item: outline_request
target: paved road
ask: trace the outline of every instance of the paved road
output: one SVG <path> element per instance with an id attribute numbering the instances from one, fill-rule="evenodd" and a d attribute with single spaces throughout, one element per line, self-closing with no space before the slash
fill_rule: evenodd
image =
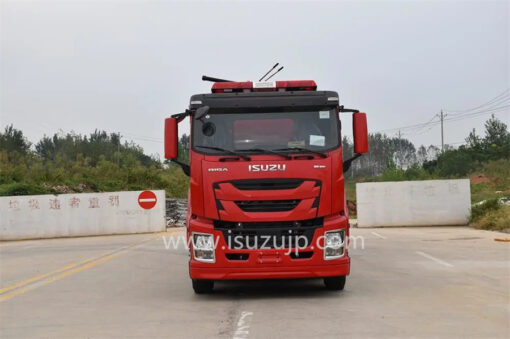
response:
<path id="1" fill-rule="evenodd" d="M 198 296 L 193 293 L 187 273 L 187 253 L 184 248 L 166 251 L 162 238 L 170 233 L 9 242 L 0 244 L 0 338 L 55 337 L 65 338 L 84 337 L 266 338 L 368 337 L 459 337 L 510 338 L 510 243 L 494 242 L 494 238 L 509 235 L 461 228 L 442 228 L 354 229 L 352 233 L 365 238 L 365 249 L 351 250 L 352 270 L 344 292 L 325 291 L 320 280 L 245 282 L 234 282 L 217 284 L 213 295 Z M 182 230 L 172 231 L 182 234 Z"/>

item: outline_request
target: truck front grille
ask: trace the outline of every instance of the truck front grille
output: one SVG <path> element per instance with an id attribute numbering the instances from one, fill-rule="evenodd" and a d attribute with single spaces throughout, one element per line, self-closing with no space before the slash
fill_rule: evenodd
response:
<path id="1" fill-rule="evenodd" d="M 303 179 L 253 179 L 251 180 L 241 180 L 231 181 L 231 184 L 235 187 L 240 190 L 275 190 L 294 189 L 300 186 L 304 181 Z"/>
<path id="2" fill-rule="evenodd" d="M 261 200 L 257 201 L 235 201 L 236 205 L 242 210 L 246 212 L 281 212 L 288 211 L 292 210 L 299 204 L 300 200 Z"/>
<path id="3" fill-rule="evenodd" d="M 316 229 L 323 226 L 323 218 L 317 218 L 308 220 L 296 221 L 266 222 L 246 222 L 242 223 L 214 220 L 214 229 L 221 230 L 229 249 L 249 249 L 272 248 L 295 248 L 297 244 L 301 247 L 309 246 L 312 243 L 314 235 Z"/>

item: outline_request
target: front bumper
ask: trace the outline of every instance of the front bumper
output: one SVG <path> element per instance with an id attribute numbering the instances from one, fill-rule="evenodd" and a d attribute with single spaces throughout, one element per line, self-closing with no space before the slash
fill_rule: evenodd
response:
<path id="1" fill-rule="evenodd" d="M 187 230 L 189 238 L 192 232 L 208 233 L 213 234 L 216 242 L 215 263 L 206 263 L 198 261 L 191 257 L 189 265 L 189 271 L 191 279 L 224 280 L 253 279 L 273 279 L 321 277 L 348 275 L 350 271 L 350 259 L 346 248 L 343 257 L 332 260 L 324 260 L 323 249 L 316 247 L 319 238 L 323 236 L 325 231 L 337 229 L 346 229 L 346 236 L 349 236 L 348 221 L 345 216 L 335 216 L 324 219 L 324 226 L 315 230 L 313 240 L 307 248 L 302 249 L 298 252 L 314 252 L 310 258 L 293 258 L 290 254 L 288 249 L 229 249 L 222 232 L 214 229 L 212 222 L 202 219 L 191 219 Z M 229 260 L 226 254 L 249 254 L 248 260 Z"/>
<path id="2" fill-rule="evenodd" d="M 246 268 L 230 267 L 211 267 L 207 268 L 199 267 L 195 267 L 190 263 L 190 278 L 195 279 L 220 280 L 262 279 L 280 279 L 322 277 L 348 275 L 350 268 L 350 261 L 348 257 L 343 264 L 333 265 L 303 266 L 290 266 Z"/>

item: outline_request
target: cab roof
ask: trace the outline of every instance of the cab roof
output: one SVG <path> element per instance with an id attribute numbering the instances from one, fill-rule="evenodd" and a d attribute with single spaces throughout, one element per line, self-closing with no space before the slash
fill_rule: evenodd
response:
<path id="1" fill-rule="evenodd" d="M 250 91 L 204 94 L 196 94 L 190 97 L 190 109 L 193 110 L 201 106 L 208 106 L 211 108 L 258 108 L 281 107 L 309 107 L 326 106 L 335 107 L 339 105 L 339 96 L 337 92 L 331 91 L 306 91 L 301 90 L 297 91 L 270 91 L 254 92 Z"/>

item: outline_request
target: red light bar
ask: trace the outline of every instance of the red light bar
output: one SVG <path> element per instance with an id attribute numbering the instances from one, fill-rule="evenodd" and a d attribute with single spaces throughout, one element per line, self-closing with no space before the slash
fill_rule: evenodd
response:
<path id="1" fill-rule="evenodd" d="M 293 81 L 276 81 L 276 87 L 277 89 L 281 88 L 285 88 L 286 91 L 299 90 L 313 91 L 317 89 L 317 86 L 314 80 L 295 80 Z"/>
<path id="2" fill-rule="evenodd" d="M 245 90 L 250 91 L 253 87 L 253 83 L 251 82 L 217 82 L 213 84 L 212 89 L 212 93 L 238 92 L 242 92 Z"/>
<path id="3" fill-rule="evenodd" d="M 275 87 L 265 87 L 267 88 L 260 87 L 257 91 L 276 91 L 280 90 L 287 91 L 314 91 L 318 88 L 314 80 L 295 80 L 293 81 L 276 81 Z M 213 84 L 212 89 L 212 93 L 218 93 L 241 92 L 250 92 L 254 91 L 254 87 L 253 82 L 249 81 L 247 82 L 218 82 Z"/>

